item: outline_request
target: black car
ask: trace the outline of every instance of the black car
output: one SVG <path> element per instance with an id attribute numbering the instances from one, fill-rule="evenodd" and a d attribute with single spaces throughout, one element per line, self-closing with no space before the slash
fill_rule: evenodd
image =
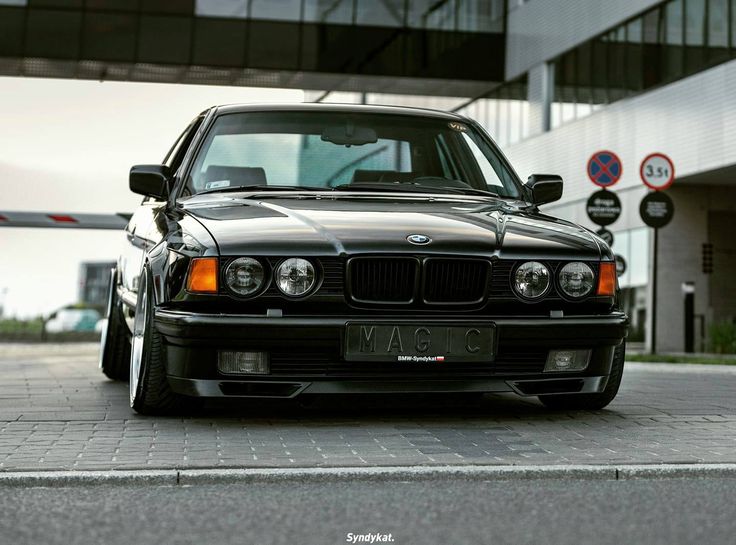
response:
<path id="1" fill-rule="evenodd" d="M 523 185 L 495 144 L 475 121 L 453 114 L 419 109 L 313 104 L 309 105 L 242 105 L 214 107 L 199 115 L 181 135 L 161 165 L 134 166 L 130 173 L 130 189 L 145 196 L 126 229 L 128 243 L 114 271 L 100 361 L 103 372 L 112 379 L 129 379 L 131 407 L 142 414 L 171 413 L 189 409 L 201 397 L 288 398 L 309 394 L 508 392 L 537 397 L 551 408 L 599 409 L 615 397 L 622 377 L 627 318 L 619 306 L 614 256 L 604 241 L 584 228 L 541 213 L 537 206 L 560 199 L 564 185 L 557 175 L 532 175 Z"/>

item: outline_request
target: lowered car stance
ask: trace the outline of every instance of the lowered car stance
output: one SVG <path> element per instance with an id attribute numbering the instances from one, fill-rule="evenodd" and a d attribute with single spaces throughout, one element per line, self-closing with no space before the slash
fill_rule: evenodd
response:
<path id="1" fill-rule="evenodd" d="M 143 414 L 178 413 L 195 407 L 201 398 L 290 398 L 313 394 L 513 392 L 536 397 L 553 409 L 601 409 L 614 399 L 622 377 L 627 319 L 619 305 L 614 256 L 605 241 L 580 226 L 543 214 L 538 206 L 560 199 L 564 188 L 560 176 L 532 174 L 523 184 L 489 136 L 473 121 L 455 114 L 408 108 L 311 104 L 307 105 L 234 105 L 211 108 L 194 118 L 160 165 L 137 165 L 130 170 L 130 190 L 145 196 L 126 228 L 127 242 L 113 274 L 99 363 L 109 378 L 129 381 L 131 407 Z"/>

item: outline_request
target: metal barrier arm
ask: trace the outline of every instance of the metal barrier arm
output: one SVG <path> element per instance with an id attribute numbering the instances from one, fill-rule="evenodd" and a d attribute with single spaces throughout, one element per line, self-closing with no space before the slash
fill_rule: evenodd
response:
<path id="1" fill-rule="evenodd" d="M 0 227 L 52 228 L 79 229 L 98 229 L 123 230 L 131 218 L 131 214 L 122 213 L 114 214 L 74 213 L 69 214 L 65 213 L 31 212 L 17 211 L 0 211 Z"/>

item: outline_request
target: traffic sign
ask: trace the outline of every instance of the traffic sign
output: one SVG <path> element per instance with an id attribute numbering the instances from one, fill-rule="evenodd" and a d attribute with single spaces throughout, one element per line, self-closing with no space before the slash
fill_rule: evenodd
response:
<path id="1" fill-rule="evenodd" d="M 674 164 L 670 158 L 664 154 L 660 153 L 653 153 L 644 158 L 640 167 L 640 176 L 645 185 L 657 191 L 664 190 L 671 186 L 674 180 L 675 174 Z"/>
<path id="2" fill-rule="evenodd" d="M 595 232 L 599 237 L 603 239 L 609 246 L 612 246 L 614 241 L 614 236 L 612 232 L 607 229 L 603 228 L 602 228 Z"/>
<path id="3" fill-rule="evenodd" d="M 627 265 L 626 261 L 623 256 L 617 254 L 613 257 L 615 258 L 616 272 L 618 277 L 622 277 L 621 276 L 626 273 Z"/>
<path id="4" fill-rule="evenodd" d="M 621 213 L 621 203 L 615 193 L 603 189 L 593 193 L 588 200 L 586 205 L 586 209 L 589 219 L 594 223 L 603 227 L 614 223 L 619 217 Z"/>
<path id="5" fill-rule="evenodd" d="M 659 192 L 649 192 L 642 200 L 640 204 L 640 215 L 645 224 L 654 228 L 660 228 L 665 226 L 671 221 L 674 214 L 674 205 L 672 200 L 667 194 Z"/>
<path id="6" fill-rule="evenodd" d="M 620 159 L 615 153 L 605 150 L 595 152 L 590 158 L 587 165 L 587 172 L 589 177 L 593 183 L 601 187 L 609 187 L 618 182 L 622 174 L 622 164 Z"/>

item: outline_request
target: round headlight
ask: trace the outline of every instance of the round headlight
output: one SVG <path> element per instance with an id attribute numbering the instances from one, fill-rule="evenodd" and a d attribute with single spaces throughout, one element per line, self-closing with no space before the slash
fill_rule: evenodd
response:
<path id="1" fill-rule="evenodd" d="M 295 297 L 303 296 L 311 290 L 315 284 L 316 276 L 314 266 L 307 260 L 299 258 L 290 258 L 283 261 L 277 268 L 275 277 L 277 286 L 282 293 L 288 296 Z"/>
<path id="2" fill-rule="evenodd" d="M 252 295 L 259 291 L 263 285 L 265 276 L 262 264 L 256 259 L 247 257 L 243 257 L 234 260 L 226 267 L 225 276 L 226 283 L 230 290 L 239 295 L 246 296 Z"/>
<path id="3" fill-rule="evenodd" d="M 550 285 L 550 273 L 547 267 L 541 263 L 534 261 L 526 262 L 517 268 L 514 278 L 514 287 L 517 293 L 523 297 L 531 299 L 540 297 L 546 293 Z"/>
<path id="4" fill-rule="evenodd" d="M 584 297 L 592 291 L 594 286 L 594 274 L 591 268 L 587 264 L 580 262 L 571 262 L 562 267 L 559 273 L 559 286 L 566 295 L 572 298 L 579 298 Z"/>

